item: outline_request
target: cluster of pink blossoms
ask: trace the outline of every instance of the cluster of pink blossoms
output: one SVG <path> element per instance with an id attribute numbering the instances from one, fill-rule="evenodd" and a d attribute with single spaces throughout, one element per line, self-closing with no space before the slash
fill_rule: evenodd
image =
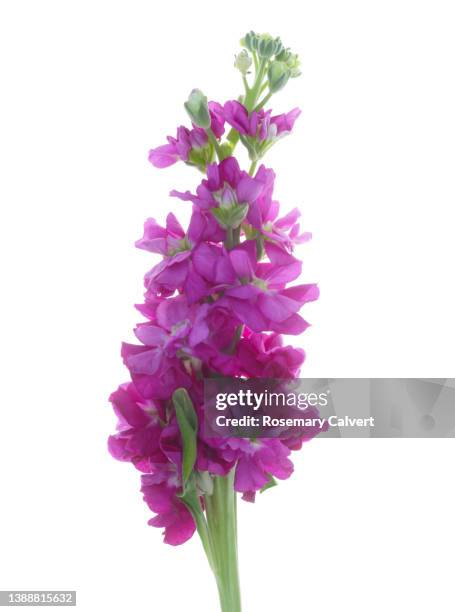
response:
<path id="1" fill-rule="evenodd" d="M 291 131 L 300 110 L 277 116 L 263 110 L 249 112 L 236 100 L 223 105 L 209 102 L 210 129 L 178 127 L 176 138 L 168 137 L 168 143 L 151 151 L 149 157 L 154 166 L 162 168 L 181 160 L 205 171 L 206 175 L 194 193 L 173 191 L 170 195 L 192 203 L 191 221 L 185 231 L 173 214 L 168 214 L 164 227 L 151 217 L 145 222 L 144 234 L 135 246 L 163 257 L 145 276 L 145 302 L 136 307 L 146 319 L 134 331 L 140 344 L 123 344 L 122 357 L 131 375 L 131 382 L 121 385 L 110 397 L 119 420 L 116 434 L 109 438 L 109 450 L 115 458 L 132 463 L 142 474 L 142 491 L 146 502 L 155 515 L 148 523 L 165 529 L 165 542 L 175 545 L 183 543 L 193 535 L 196 527 L 192 515 L 179 496 L 182 486 L 182 438 L 172 401 L 173 392 L 180 387 L 187 390 L 198 418 L 197 451 L 194 467 L 197 489 L 202 497 L 213 475 L 225 476 L 235 467 L 234 488 L 248 501 L 254 501 L 256 493 L 269 485 L 273 477 L 286 480 L 294 470 L 289 455 L 320 431 L 310 428 L 297 438 L 269 439 L 209 438 L 204 435 L 204 417 L 203 380 L 215 374 L 229 377 L 296 378 L 305 357 L 304 351 L 283 344 L 282 334 L 298 335 L 309 326 L 299 313 L 304 303 L 318 299 L 318 290 L 315 284 L 291 284 L 300 276 L 302 264 L 293 254 L 294 245 L 309 239 L 311 235 L 300 232 L 298 209 L 280 217 L 279 203 L 273 199 L 274 171 L 262 165 L 250 174 L 242 170 L 234 157 L 228 156 L 218 163 L 214 162 L 227 122 L 256 160 L 275 141 Z"/>

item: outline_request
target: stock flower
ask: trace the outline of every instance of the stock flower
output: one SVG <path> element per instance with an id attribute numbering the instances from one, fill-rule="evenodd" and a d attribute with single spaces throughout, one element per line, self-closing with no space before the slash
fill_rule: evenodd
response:
<path id="1" fill-rule="evenodd" d="M 280 244 L 291 252 L 295 245 L 308 241 L 311 237 L 310 233 L 300 233 L 299 219 L 301 214 L 299 210 L 295 208 L 283 217 L 279 217 L 280 206 L 278 202 L 273 199 L 273 194 L 275 174 L 272 169 L 268 169 L 261 165 L 254 178 L 263 183 L 264 187 L 260 195 L 249 207 L 247 221 L 251 227 L 249 232 L 253 238 L 259 235 L 268 240 Z"/>
<path id="2" fill-rule="evenodd" d="M 305 358 L 305 352 L 301 349 L 297 349 L 291 346 L 283 346 L 283 339 L 279 334 L 273 333 L 268 335 L 263 333 L 246 333 L 239 341 L 237 354 L 239 363 L 242 369 L 242 374 L 249 377 L 266 378 L 276 378 L 287 379 L 296 377 Z"/>
<path id="3" fill-rule="evenodd" d="M 153 475 L 146 474 L 141 477 L 142 483 L 141 492 L 142 490 L 144 500 L 148 506 L 157 515 L 148 521 L 149 525 L 164 528 L 164 542 L 174 546 L 182 544 L 192 537 L 196 529 L 196 525 L 192 516 L 188 509 L 177 497 L 178 487 L 169 485 L 164 479 L 163 474 Z"/>
<path id="4" fill-rule="evenodd" d="M 224 115 L 226 122 L 239 132 L 244 143 L 248 150 L 252 159 L 257 159 L 263 156 L 270 147 L 279 139 L 288 134 L 292 131 L 295 122 L 301 113 L 300 109 L 296 108 L 287 113 L 273 116 L 271 110 L 266 111 L 262 109 L 249 113 L 245 106 L 235 100 L 225 102 L 224 109 Z"/>
<path id="5" fill-rule="evenodd" d="M 191 386 L 192 380 L 181 361 L 177 358 L 159 357 L 156 351 L 146 346 L 135 345 L 127 343 L 123 343 L 121 352 L 123 360 L 129 371 L 133 382 L 136 388 L 143 398 L 157 400 L 169 400 L 172 390 L 180 387 L 187 388 Z"/>
<path id="6" fill-rule="evenodd" d="M 109 437 L 108 444 L 109 450 L 116 459 L 124 461 L 130 461 L 138 469 L 143 472 L 151 471 L 153 464 L 162 462 L 165 458 L 159 447 L 159 441 L 161 434 L 161 428 L 159 424 L 160 408 L 155 402 L 145 400 L 137 391 L 132 383 L 120 385 L 116 392 L 111 394 L 110 399 L 119 420 L 117 428 L 118 433 Z"/>
<path id="7" fill-rule="evenodd" d="M 191 130 L 183 126 L 179 126 L 175 137 L 167 136 L 168 143 L 150 150 L 148 159 L 156 168 L 165 168 L 174 164 L 179 161 L 189 162 L 193 161 L 195 165 L 205 164 L 211 158 L 212 150 L 205 151 L 206 155 L 200 155 L 205 149 L 209 149 L 209 140 L 206 131 L 199 127 L 193 125 Z M 211 128 L 217 139 L 222 137 L 224 131 L 224 116 L 221 105 L 215 102 L 210 102 L 208 106 L 211 123 Z M 194 156 L 192 161 L 191 157 L 192 152 Z"/>
<path id="8" fill-rule="evenodd" d="M 233 157 L 229 157 L 217 164 L 210 164 L 207 168 L 207 179 L 203 180 L 196 190 L 196 195 L 191 194 L 189 191 L 183 193 L 175 190 L 171 191 L 171 196 L 177 197 L 183 200 L 192 202 L 203 210 L 207 210 L 219 206 L 219 204 L 246 203 L 254 202 L 262 192 L 263 184 L 259 181 L 249 176 L 246 172 L 241 170 L 237 160 Z"/>
<path id="9" fill-rule="evenodd" d="M 163 255 L 167 255 L 180 249 L 184 246 L 185 233 L 179 222 L 173 214 L 169 213 L 166 218 L 166 227 L 164 228 L 159 225 L 154 218 L 148 218 L 144 225 L 144 233 L 143 237 L 135 243 L 136 247 L 145 250 Z"/>
<path id="10" fill-rule="evenodd" d="M 320 415 L 316 407 L 309 406 L 302 412 L 302 416 L 306 419 L 315 423 L 314 425 L 307 425 L 301 428 L 289 428 L 280 434 L 280 439 L 283 444 L 292 451 L 296 451 L 301 449 L 303 444 L 311 440 L 316 436 L 328 429 L 328 423 L 325 421 L 322 426 L 316 424 L 316 420 Z"/>
<path id="11" fill-rule="evenodd" d="M 177 130 L 176 137 L 167 136 L 168 143 L 151 150 L 150 149 L 148 159 L 156 168 L 166 168 L 180 160 L 187 161 L 191 149 L 190 136 L 190 131 L 182 125 Z"/>
<path id="12" fill-rule="evenodd" d="M 300 274 L 301 263 L 291 255 L 276 245 L 268 242 L 265 247 L 271 263 L 261 263 L 256 260 L 256 241 L 249 240 L 228 252 L 221 248 L 211 245 L 199 248 L 199 258 L 195 257 L 194 264 L 197 271 L 204 280 L 215 287 L 220 296 L 218 301 L 219 305 L 235 312 L 238 318 L 253 332 L 270 331 L 291 334 L 301 333 L 309 325 L 297 314 L 304 303 L 317 299 L 318 290 L 316 285 L 302 285 L 288 288 L 284 286 Z"/>
<path id="13" fill-rule="evenodd" d="M 252 441 L 239 438 L 230 438 L 227 443 L 228 448 L 224 450 L 223 455 L 228 458 L 232 456 L 237 457 L 237 463 L 234 486 L 236 491 L 248 494 L 255 492 L 261 489 L 268 483 L 271 475 L 280 479 L 288 479 L 293 471 L 293 465 L 289 458 L 290 450 L 277 439 L 267 439 L 263 438 Z"/>

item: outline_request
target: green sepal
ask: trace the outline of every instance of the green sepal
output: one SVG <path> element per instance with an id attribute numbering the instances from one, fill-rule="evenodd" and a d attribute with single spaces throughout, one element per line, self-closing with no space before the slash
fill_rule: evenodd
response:
<path id="1" fill-rule="evenodd" d="M 228 207 L 211 208 L 211 212 L 220 225 L 224 229 L 235 229 L 239 227 L 247 215 L 249 206 L 248 204 L 238 204 Z"/>
<path id="2" fill-rule="evenodd" d="M 207 164 L 213 162 L 214 153 L 214 149 L 210 142 L 205 148 L 197 149 L 191 149 L 188 158 L 187 164 L 190 165 L 195 166 L 200 170 L 205 173 Z"/>

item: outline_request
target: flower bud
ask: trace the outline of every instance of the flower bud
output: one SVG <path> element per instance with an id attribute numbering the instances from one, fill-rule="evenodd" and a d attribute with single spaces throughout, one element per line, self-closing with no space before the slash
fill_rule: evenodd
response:
<path id="1" fill-rule="evenodd" d="M 258 53 L 260 58 L 266 59 L 270 59 L 274 55 L 275 49 L 275 41 L 269 34 L 264 34 L 259 37 L 258 46 Z"/>
<path id="2" fill-rule="evenodd" d="M 289 48 L 285 49 L 283 47 L 280 52 L 276 54 L 275 59 L 275 60 L 285 62 L 287 62 L 289 58 L 290 58 L 292 54 Z"/>
<path id="3" fill-rule="evenodd" d="M 244 77 L 248 72 L 252 64 L 252 60 L 251 57 L 245 49 L 235 56 L 235 61 L 234 65 L 241 73 Z"/>
<path id="4" fill-rule="evenodd" d="M 286 63 L 279 61 L 275 61 L 270 64 L 268 71 L 268 79 L 269 89 L 271 93 L 275 93 L 283 88 L 286 84 L 290 76 L 290 71 Z"/>
<path id="5" fill-rule="evenodd" d="M 246 34 L 244 38 L 240 41 L 242 45 L 243 46 L 251 52 L 256 50 L 257 48 L 258 38 L 255 32 L 251 31 Z"/>
<path id="6" fill-rule="evenodd" d="M 274 38 L 269 34 L 263 34 L 258 37 L 257 50 L 260 57 L 264 59 L 269 59 L 273 56 L 280 53 L 283 49 L 282 43 L 279 37 Z"/>
<path id="7" fill-rule="evenodd" d="M 197 126 L 205 129 L 209 128 L 211 124 L 211 120 L 208 107 L 207 97 L 198 89 L 193 89 L 188 99 L 184 104 L 186 110 L 193 124 Z"/>
<path id="8" fill-rule="evenodd" d="M 282 42 L 280 38 L 278 37 L 276 38 L 275 39 L 275 52 L 274 50 L 275 57 L 283 51 L 284 47 Z"/>
<path id="9" fill-rule="evenodd" d="M 301 73 L 300 68 L 300 61 L 297 55 L 291 52 L 290 48 L 286 49 L 283 48 L 281 52 L 275 56 L 275 60 L 282 62 L 286 64 L 290 72 L 290 78 L 294 78 L 300 76 Z"/>
<path id="10" fill-rule="evenodd" d="M 300 66 L 300 61 L 297 54 L 290 54 L 290 57 L 287 59 L 286 64 L 287 65 L 290 72 L 290 78 L 295 78 L 301 75 Z"/>

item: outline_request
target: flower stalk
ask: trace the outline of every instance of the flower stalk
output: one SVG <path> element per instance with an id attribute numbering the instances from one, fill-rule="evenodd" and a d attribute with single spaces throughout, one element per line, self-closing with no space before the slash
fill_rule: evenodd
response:
<path id="1" fill-rule="evenodd" d="M 144 235 L 135 246 L 162 257 L 145 275 L 144 303 L 136 306 L 146 320 L 139 323 L 134 332 L 140 344 L 123 343 L 122 357 L 132 380 L 119 386 L 110 398 L 118 419 L 117 432 L 109 438 L 109 450 L 116 459 L 130 462 L 140 471 L 143 497 L 153 514 L 148 524 L 164 529 L 164 542 L 176 547 L 190 539 L 197 530 L 218 588 L 221 612 L 241 612 L 237 532 L 237 493 L 247 502 L 275 484 L 274 478 L 287 479 L 294 471 L 290 454 L 321 431 L 316 428 L 303 429 L 299 434 L 285 432 L 278 438 L 209 437 L 204 430 L 205 409 L 204 380 L 211 378 L 297 378 L 305 357 L 303 350 L 284 344 L 283 335 L 299 335 L 309 326 L 299 313 L 304 304 L 319 297 L 316 284 L 288 285 L 299 277 L 302 263 L 294 255 L 294 246 L 307 241 L 311 234 L 301 233 L 298 208 L 280 217 L 280 204 L 273 195 L 275 172 L 259 162 L 273 145 L 291 132 L 300 112 L 298 108 L 276 115 L 264 105 L 298 73 L 298 57 L 269 34 L 248 33 L 241 42 L 243 48 L 234 61 L 243 81 L 244 94 L 223 104 L 209 100 L 201 90 L 193 89 L 184 105 L 192 125 L 178 127 L 175 137 L 167 136 L 167 143 L 149 151 L 149 162 L 163 169 L 180 161 L 205 174 L 195 193 L 172 191 L 170 195 L 193 205 L 189 225 L 185 230 L 172 212 L 168 214 L 164 227 L 151 217 L 144 223 Z M 238 142 L 244 146 L 251 160 L 248 173 L 232 154 Z"/>
<path id="2" fill-rule="evenodd" d="M 241 601 L 238 562 L 237 522 L 236 493 L 234 489 L 234 469 L 226 476 L 215 476 L 213 493 L 204 497 L 205 501 L 207 521 L 212 548 L 211 553 L 214 565 L 213 569 L 218 589 L 220 603 L 222 612 L 241 612 Z"/>

